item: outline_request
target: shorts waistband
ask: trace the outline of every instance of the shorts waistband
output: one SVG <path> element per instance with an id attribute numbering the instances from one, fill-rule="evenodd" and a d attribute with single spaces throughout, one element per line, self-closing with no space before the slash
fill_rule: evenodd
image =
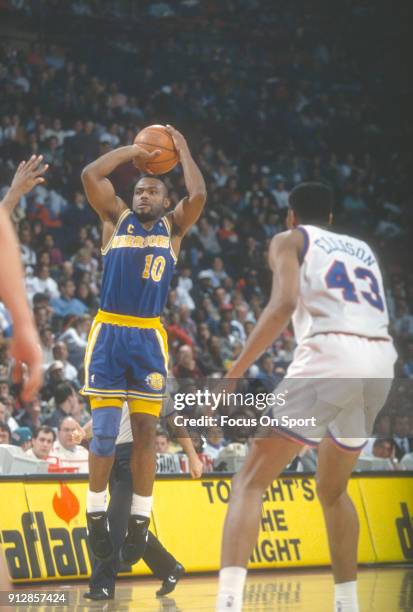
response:
<path id="1" fill-rule="evenodd" d="M 99 309 L 95 318 L 95 322 L 97 322 L 120 326 L 131 327 L 155 329 L 162 329 L 163 327 L 160 320 L 160 317 L 138 317 L 108 312 Z"/>
<path id="2" fill-rule="evenodd" d="M 321 335 L 342 335 L 361 338 L 371 341 L 380 341 L 389 342 L 392 340 L 388 337 L 373 337 L 355 333 L 342 331 L 321 331 L 313 334 L 308 338 L 312 338 Z"/>

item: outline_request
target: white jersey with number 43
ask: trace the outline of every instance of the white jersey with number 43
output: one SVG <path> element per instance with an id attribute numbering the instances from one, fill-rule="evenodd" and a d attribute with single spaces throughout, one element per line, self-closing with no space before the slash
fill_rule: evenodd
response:
<path id="1" fill-rule="evenodd" d="M 297 342 L 320 333 L 337 332 L 373 338 L 389 339 L 388 327 L 389 323 L 381 273 L 375 255 L 365 242 L 347 235 L 335 233 L 322 228 L 310 225 L 301 225 L 297 228 L 304 234 L 304 247 L 302 259 L 300 283 L 300 293 L 297 306 L 292 319 Z"/>

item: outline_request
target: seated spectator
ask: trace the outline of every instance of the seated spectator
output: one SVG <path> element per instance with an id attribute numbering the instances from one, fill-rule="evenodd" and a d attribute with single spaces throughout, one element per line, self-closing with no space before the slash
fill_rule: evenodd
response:
<path id="1" fill-rule="evenodd" d="M 74 297 L 75 293 L 75 283 L 71 280 L 65 280 L 60 285 L 60 297 L 58 297 L 51 299 L 50 303 L 56 316 L 63 318 L 69 315 L 77 316 L 85 314 L 89 309 L 81 301 Z"/>
<path id="2" fill-rule="evenodd" d="M 26 451 L 26 454 L 31 457 L 36 458 L 40 460 L 48 460 L 51 451 L 54 443 L 56 440 L 56 435 L 53 429 L 47 426 L 41 426 L 35 430 L 32 440 L 32 447 Z"/>
<path id="3" fill-rule="evenodd" d="M 79 426 L 75 420 L 71 416 L 67 416 L 61 420 L 58 428 L 57 439 L 53 446 L 49 456 L 50 462 L 61 468 L 76 468 L 78 472 L 84 473 L 88 473 L 88 452 L 84 447 L 77 445 L 74 439 L 74 433 L 78 430 Z"/>
<path id="4" fill-rule="evenodd" d="M 45 424 L 56 429 L 63 419 L 71 415 L 76 410 L 78 402 L 78 396 L 74 388 L 70 382 L 65 381 L 60 383 L 56 388 L 54 393 L 55 409 L 50 418 L 46 420 Z"/>
<path id="5" fill-rule="evenodd" d="M 63 364 L 63 379 L 68 380 L 73 383 L 79 388 L 78 373 L 76 369 L 68 360 L 69 355 L 66 343 L 60 340 L 53 346 L 53 356 L 56 362 Z"/>
<path id="6" fill-rule="evenodd" d="M 193 379 L 200 378 L 202 374 L 194 358 L 193 353 L 191 346 L 185 345 L 179 348 L 176 361 L 176 365 L 173 369 L 173 374 L 175 378 L 180 379 L 190 378 Z"/>
<path id="7" fill-rule="evenodd" d="M 44 370 L 48 368 L 54 360 L 53 351 L 55 336 L 51 327 L 50 326 L 46 326 L 41 329 L 39 334 L 40 338 L 41 347 L 43 358 L 43 364 Z"/>
<path id="8" fill-rule="evenodd" d="M 203 452 L 207 455 L 214 459 L 216 458 L 224 446 L 224 439 L 223 430 L 218 426 L 213 426 L 208 429 L 206 436 L 206 443 Z"/>
<path id="9" fill-rule="evenodd" d="M 275 389 L 276 385 L 280 382 L 280 377 L 276 375 L 274 361 L 272 355 L 268 353 L 264 353 L 261 357 L 259 361 L 259 370 L 257 376 L 258 379 L 261 380 L 267 391 L 270 392 Z"/>
<path id="10" fill-rule="evenodd" d="M 202 245 L 206 253 L 216 255 L 221 253 L 221 248 L 217 238 L 216 230 L 212 227 L 206 217 L 202 217 L 199 221 L 197 226 L 198 230 L 198 238 Z"/>
<path id="11" fill-rule="evenodd" d="M 167 453 L 169 444 L 168 434 L 165 432 L 160 431 L 156 433 L 155 444 L 156 453 Z"/>
<path id="12" fill-rule="evenodd" d="M 396 449 L 394 440 L 390 438 L 379 438 L 374 441 L 372 452 L 372 456 L 383 459 L 390 459 L 394 465 L 397 463 L 396 456 Z"/>
<path id="13" fill-rule="evenodd" d="M 31 402 L 23 404 L 22 408 L 16 416 L 16 418 L 20 427 L 28 427 L 32 431 L 41 425 L 41 405 L 39 397 L 35 397 Z"/>
<path id="14" fill-rule="evenodd" d="M 59 290 L 56 282 L 50 275 L 49 265 L 39 264 L 36 269 L 36 275 L 29 280 L 26 281 L 27 292 L 30 300 L 37 293 L 42 293 L 51 298 L 59 298 Z"/>
<path id="15" fill-rule="evenodd" d="M 42 389 L 42 399 L 45 401 L 49 401 L 54 395 L 56 391 L 57 386 L 65 381 L 64 372 L 64 364 L 58 360 L 54 360 L 50 365 L 46 372 L 45 380 L 45 384 Z"/>
<path id="16" fill-rule="evenodd" d="M 58 341 L 62 341 L 66 344 L 69 354 L 68 359 L 70 362 L 79 371 L 83 364 L 86 346 L 87 346 L 87 339 L 91 321 L 90 316 L 85 316 L 81 317 L 69 317 L 64 326 L 64 331 L 60 336 Z"/>
<path id="17" fill-rule="evenodd" d="M 0 422 L 7 424 L 11 431 L 13 431 L 18 428 L 18 424 L 14 418 L 10 415 L 8 410 L 6 404 L 1 401 L 0 402 Z"/>
<path id="18" fill-rule="evenodd" d="M 398 414 L 400 415 L 395 415 L 393 423 L 393 439 L 397 448 L 395 449 L 397 460 L 400 461 L 404 455 L 413 451 L 413 438 L 410 434 L 410 420 L 408 414 Z"/>
<path id="19" fill-rule="evenodd" d="M 7 424 L 3 423 L 5 422 L 0 422 L 0 444 L 11 444 L 11 433 L 10 429 Z"/>
<path id="20" fill-rule="evenodd" d="M 24 452 L 30 449 L 32 445 L 32 433 L 29 427 L 19 427 L 14 430 L 11 437 L 13 444 L 20 447 Z"/>
<path id="21" fill-rule="evenodd" d="M 224 268 L 224 263 L 222 258 L 218 256 L 214 257 L 212 267 L 204 271 L 209 275 L 213 289 L 220 286 L 223 285 L 228 276 Z"/>
<path id="22" fill-rule="evenodd" d="M 284 180 L 280 179 L 281 180 L 277 180 L 275 187 L 272 191 L 272 195 L 273 195 L 276 201 L 277 205 L 279 209 L 286 209 L 288 206 L 288 201 L 289 193 L 286 189 Z"/>

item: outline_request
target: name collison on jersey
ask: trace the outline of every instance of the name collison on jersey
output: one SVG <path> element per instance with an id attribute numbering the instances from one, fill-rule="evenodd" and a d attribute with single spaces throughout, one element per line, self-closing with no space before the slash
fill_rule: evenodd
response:
<path id="1" fill-rule="evenodd" d="M 309 225 L 302 225 L 296 228 L 304 234 L 304 246 L 300 276 L 300 293 L 296 310 L 293 316 L 293 325 L 298 342 L 320 333 L 334 332 L 352 334 L 372 338 L 389 339 L 388 328 L 389 322 L 381 272 L 376 257 L 367 243 L 354 237 L 336 233 L 320 227 Z"/>
<path id="2" fill-rule="evenodd" d="M 160 315 L 166 303 L 169 288 L 173 274 L 176 258 L 171 246 L 170 233 L 170 224 L 166 217 L 157 221 L 150 230 L 146 230 L 132 211 L 126 210 L 120 217 L 115 231 L 111 239 L 102 251 L 103 259 L 103 273 L 101 297 L 101 310 L 126 315 L 140 317 L 156 317 Z"/>

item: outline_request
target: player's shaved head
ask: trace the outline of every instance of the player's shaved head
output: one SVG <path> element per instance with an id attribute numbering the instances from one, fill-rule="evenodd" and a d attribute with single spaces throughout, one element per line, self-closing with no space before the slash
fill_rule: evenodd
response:
<path id="1" fill-rule="evenodd" d="M 163 191 L 164 198 L 168 196 L 168 189 L 164 182 L 160 179 L 156 177 L 148 175 L 149 176 L 144 176 L 140 178 L 137 182 L 135 186 L 135 190 L 138 186 L 146 185 L 150 184 L 159 186 Z"/>
<path id="2" fill-rule="evenodd" d="M 166 210 L 170 205 L 167 188 L 164 182 L 158 178 L 153 176 L 144 176 L 138 180 L 135 186 L 132 204 L 132 208 L 141 223 L 152 223 L 158 220 L 164 215 Z"/>
<path id="3" fill-rule="evenodd" d="M 333 210 L 334 199 L 332 190 L 325 184 L 318 182 L 306 182 L 300 184 L 293 189 L 289 196 L 289 207 L 295 214 L 296 220 L 300 223 L 328 224 Z"/>

